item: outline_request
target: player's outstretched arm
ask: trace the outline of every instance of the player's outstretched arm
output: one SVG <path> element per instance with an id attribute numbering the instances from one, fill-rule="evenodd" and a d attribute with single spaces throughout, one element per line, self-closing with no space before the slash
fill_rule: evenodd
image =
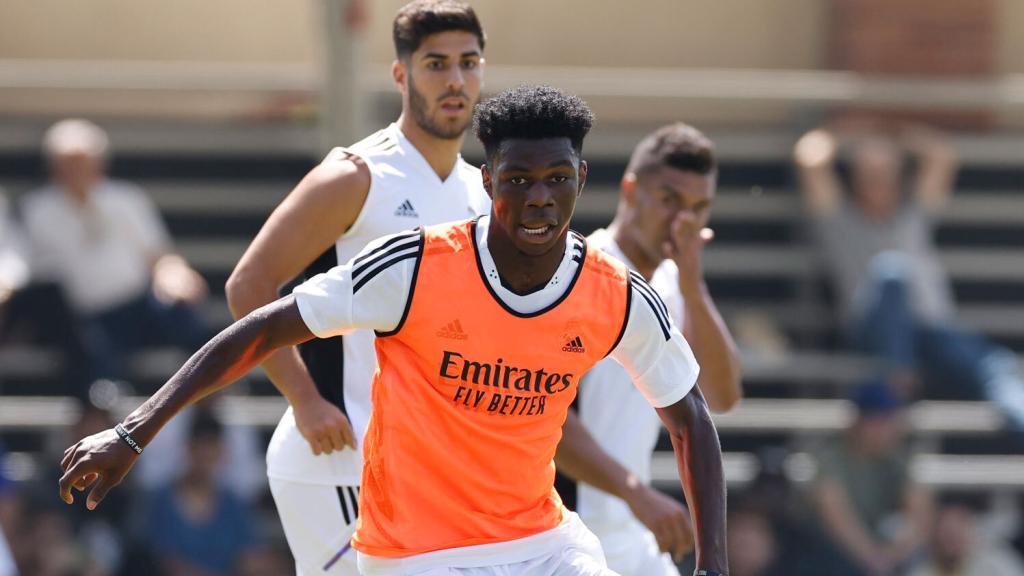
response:
<path id="1" fill-rule="evenodd" d="M 127 417 L 121 425 L 131 439 L 144 447 L 173 416 L 189 405 L 231 384 L 261 362 L 276 349 L 301 343 L 314 337 L 301 318 L 294 296 L 288 296 L 255 311 L 230 326 L 216 336 L 191 357 L 175 375 L 151 397 Z M 64 473 L 59 482 L 60 498 L 69 504 L 73 502 L 72 487 L 82 492 L 92 484 L 86 507 L 94 510 L 110 489 L 120 483 L 139 456 L 113 428 L 85 438 L 66 450 L 61 465 Z"/>
<path id="2" fill-rule="evenodd" d="M 699 389 L 695 386 L 682 400 L 657 410 L 670 435 L 683 487 L 689 506 L 695 534 L 697 568 L 724 574 L 728 573 L 726 550 L 726 493 L 719 440 L 705 401 Z"/>
<path id="3" fill-rule="evenodd" d="M 677 562 L 693 548 L 693 535 L 688 513 L 685 507 L 673 498 L 645 484 L 602 449 L 586 428 L 574 411 L 570 409 L 563 427 L 563 435 L 556 453 L 555 460 L 558 471 L 578 482 L 585 483 L 621 499 L 627 503 L 636 518 L 654 534 L 661 551 L 671 553 Z"/>
<path id="4" fill-rule="evenodd" d="M 362 160 L 352 156 L 344 158 L 330 157 L 312 170 L 306 176 L 272 213 L 244 254 L 228 279 L 225 289 L 231 314 L 237 319 L 277 299 L 281 287 L 298 275 L 336 242 L 352 225 L 362 209 L 370 187 L 370 172 Z M 288 347 L 274 353 L 263 362 L 263 367 L 272 382 L 292 406 L 297 427 L 316 455 L 355 446 L 355 436 L 347 418 L 339 408 L 322 397 L 295 348 Z"/>

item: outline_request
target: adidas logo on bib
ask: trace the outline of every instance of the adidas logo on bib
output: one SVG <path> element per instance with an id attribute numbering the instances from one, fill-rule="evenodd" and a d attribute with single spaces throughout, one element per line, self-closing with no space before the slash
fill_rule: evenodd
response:
<path id="1" fill-rule="evenodd" d="M 418 218 L 419 216 L 411 203 L 411 201 L 407 199 L 395 210 L 394 214 L 395 216 L 406 217 Z"/>
<path id="2" fill-rule="evenodd" d="M 463 330 L 460 322 L 457 318 L 456 320 L 449 322 L 447 326 L 440 328 L 436 333 L 437 337 L 459 340 L 468 340 L 468 335 Z"/>
<path id="3" fill-rule="evenodd" d="M 569 352 L 584 353 L 585 349 L 581 339 L 579 336 L 577 336 L 568 342 L 563 346 L 562 351 Z"/>

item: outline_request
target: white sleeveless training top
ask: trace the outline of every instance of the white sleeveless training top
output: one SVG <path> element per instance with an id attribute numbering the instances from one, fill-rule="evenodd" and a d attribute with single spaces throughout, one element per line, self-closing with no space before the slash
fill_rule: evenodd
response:
<path id="1" fill-rule="evenodd" d="M 490 212 L 490 201 L 482 186 L 480 170 L 459 157 L 453 170 L 446 180 L 442 182 L 426 160 L 401 132 L 396 124 L 392 124 L 348 148 L 336 148 L 327 155 L 323 162 L 341 162 L 352 154 L 364 160 L 371 174 L 371 185 L 362 210 L 349 230 L 337 241 L 333 254 L 325 254 L 307 273 L 311 276 L 334 265 L 343 264 L 358 254 L 369 242 L 383 236 L 423 226 L 458 220 Z M 359 485 L 362 468 L 362 444 L 371 410 L 370 385 L 376 366 L 373 331 L 362 330 L 330 341 L 311 341 L 318 350 L 302 349 L 303 356 L 322 394 L 345 409 L 356 434 L 358 449 L 316 456 L 298 430 L 290 406 L 280 421 L 271 439 L 267 454 L 268 476 L 283 480 L 324 485 Z M 337 376 L 319 376 L 313 364 L 327 363 L 327 373 Z"/>

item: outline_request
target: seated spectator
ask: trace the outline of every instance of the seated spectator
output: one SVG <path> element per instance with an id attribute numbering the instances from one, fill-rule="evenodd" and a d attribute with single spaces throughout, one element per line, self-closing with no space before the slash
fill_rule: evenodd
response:
<path id="1" fill-rule="evenodd" d="M 159 573 L 168 576 L 186 575 L 209 576 L 234 574 L 247 563 L 245 557 L 255 552 L 254 520 L 241 501 L 216 483 L 215 474 L 223 455 L 223 428 L 208 410 L 195 414 L 188 443 L 188 459 L 184 476 L 169 486 L 154 493 L 149 501 L 146 535 L 158 559 Z"/>
<path id="2" fill-rule="evenodd" d="M 36 501 L 29 510 L 23 533 L 19 537 L 21 550 L 18 558 L 23 574 L 34 576 L 111 576 L 111 573 L 95 565 L 85 549 L 74 536 L 74 531 L 70 521 L 63 511 L 50 503 Z"/>
<path id="3" fill-rule="evenodd" d="M 846 331 L 856 348 L 886 361 L 889 384 L 909 398 L 923 381 L 931 395 L 990 399 L 1002 409 L 1015 429 L 1024 432 L 1024 386 L 1015 355 L 966 330 L 957 323 L 950 280 L 938 256 L 933 239 L 934 217 L 946 204 L 956 177 L 957 159 L 951 146 L 935 132 L 918 127 L 903 129 L 897 142 L 874 133 L 855 142 L 851 135 L 837 135 L 821 129 L 810 132 L 799 140 L 794 151 L 806 206 L 812 218 L 824 261 L 838 294 Z M 851 167 L 851 194 L 847 195 L 834 167 L 839 145 L 855 143 Z M 912 176 L 909 195 L 901 189 L 904 151 L 916 156 L 916 173 Z"/>
<path id="4" fill-rule="evenodd" d="M 910 477 L 903 408 L 900 402 L 883 382 L 865 384 L 856 395 L 857 416 L 844 436 L 821 453 L 818 459 L 818 473 L 813 492 L 822 525 L 837 549 L 837 564 L 826 572 L 832 576 L 853 575 L 884 576 L 906 567 L 916 553 L 920 552 L 931 516 L 930 494 Z"/>
<path id="5" fill-rule="evenodd" d="M 0 529 L 0 576 L 17 576 L 17 570 L 12 553 L 4 535 L 2 529 Z"/>
<path id="6" fill-rule="evenodd" d="M 51 283 L 31 282 L 25 237 L 9 213 L 7 199 L 0 193 L 0 344 L 25 344 L 50 347 L 62 353 L 63 367 L 58 386 L 51 389 L 33 389 L 30 393 L 82 394 L 90 381 L 83 342 L 73 317 L 59 288 Z"/>
<path id="7" fill-rule="evenodd" d="M 210 334 L 190 306 L 205 296 L 206 283 L 180 256 L 173 253 L 169 236 L 154 205 L 140 189 L 129 184 L 108 179 L 105 173 L 109 150 L 107 135 L 99 127 L 85 120 L 63 120 L 48 130 L 42 147 L 51 171 L 51 183 L 25 197 L 22 211 L 31 250 L 33 272 L 40 278 L 52 280 L 61 285 L 75 313 L 83 319 L 95 377 L 125 378 L 125 355 L 144 345 L 174 344 L 193 352 Z"/>
<path id="8" fill-rule="evenodd" d="M 13 528 L 13 520 L 5 504 L 0 511 L 0 576 L 17 576 L 18 572 L 10 546 L 4 531 Z M 0 505 L 11 500 L 13 491 L 10 482 L 4 475 L 3 471 L 6 455 L 2 445 L 0 445 Z"/>
<path id="9" fill-rule="evenodd" d="M 912 572 L 912 576 L 1019 576 L 1024 574 L 1024 561 L 1005 543 L 988 541 L 979 534 L 975 510 L 968 503 L 952 501 L 941 506 L 931 533 L 929 553 L 925 562 Z"/>
<path id="10" fill-rule="evenodd" d="M 779 556 L 778 544 L 769 519 L 763 514 L 751 509 L 730 510 L 727 527 L 727 535 L 728 557 L 731 576 L 768 576 L 781 573 L 776 566 Z"/>
<path id="11" fill-rule="evenodd" d="M 24 242 L 9 213 L 8 201 L 0 189 L 0 312 L 10 299 L 14 292 L 22 288 L 29 282 L 29 268 L 26 259 Z"/>
<path id="12" fill-rule="evenodd" d="M 138 502 L 136 491 L 126 490 L 119 494 L 111 494 L 110 505 L 92 512 L 82 507 L 60 507 L 59 512 L 69 522 L 82 553 L 88 557 L 96 570 L 106 574 L 117 574 L 126 567 L 126 559 L 131 545 L 127 540 L 133 535 L 128 530 L 132 517 L 131 511 Z M 82 401 L 78 418 L 67 430 L 61 430 L 62 437 L 79 438 L 113 427 L 117 421 L 108 410 Z M 27 490 L 33 500 L 50 503 L 52 498 L 50 486 L 35 484 Z M 64 454 L 50 454 L 45 460 L 55 468 Z M 59 473 L 56 469 L 43 477 L 52 477 Z M 70 445 L 65 439 L 55 445 L 64 446 Z"/>
<path id="13" fill-rule="evenodd" d="M 161 487 L 168 482 L 177 480 L 185 473 L 188 456 L 189 434 L 197 417 L 213 409 L 223 396 L 219 394 L 203 400 L 199 405 L 187 408 L 172 419 L 153 440 L 135 465 L 133 480 L 145 490 L 150 491 Z M 225 425 L 223 432 L 224 455 L 216 471 L 216 482 L 247 503 L 253 503 L 267 492 L 265 445 L 261 440 L 259 430 L 253 426 Z"/>

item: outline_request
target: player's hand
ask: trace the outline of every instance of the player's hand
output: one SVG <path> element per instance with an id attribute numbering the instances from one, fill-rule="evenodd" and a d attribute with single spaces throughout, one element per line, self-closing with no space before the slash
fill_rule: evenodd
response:
<path id="1" fill-rule="evenodd" d="M 688 553 L 694 549 L 694 538 L 688 510 L 677 500 L 655 489 L 641 484 L 627 502 L 635 517 L 654 534 L 661 551 L 670 553 L 675 561 L 679 562 Z"/>
<path id="2" fill-rule="evenodd" d="M 694 213 L 687 211 L 680 211 L 673 220 L 670 227 L 669 240 L 664 243 L 663 250 L 665 257 L 673 260 L 679 269 L 680 287 L 685 298 L 692 291 L 699 290 L 703 279 L 702 259 L 704 246 L 713 239 L 714 233 L 710 228 L 706 228 Z"/>
<path id="3" fill-rule="evenodd" d="M 208 287 L 203 277 L 195 270 L 180 256 L 173 254 L 169 254 L 160 258 L 154 266 L 152 282 L 154 294 L 158 300 L 169 305 L 180 303 L 195 304 L 205 298 L 208 293 Z"/>
<path id="4" fill-rule="evenodd" d="M 313 450 L 314 455 L 328 454 L 334 451 L 340 451 L 348 447 L 356 450 L 356 441 L 352 426 L 346 415 L 336 406 L 318 395 L 300 405 L 292 405 L 297 428 Z"/>
<path id="5" fill-rule="evenodd" d="M 64 473 L 59 482 L 59 493 L 62 500 L 70 505 L 74 500 L 72 489 L 83 491 L 92 486 L 87 498 L 87 509 L 94 510 L 104 498 L 109 490 L 120 483 L 139 457 L 118 435 L 113 429 L 108 429 L 83 439 L 66 450 L 60 465 Z"/>

